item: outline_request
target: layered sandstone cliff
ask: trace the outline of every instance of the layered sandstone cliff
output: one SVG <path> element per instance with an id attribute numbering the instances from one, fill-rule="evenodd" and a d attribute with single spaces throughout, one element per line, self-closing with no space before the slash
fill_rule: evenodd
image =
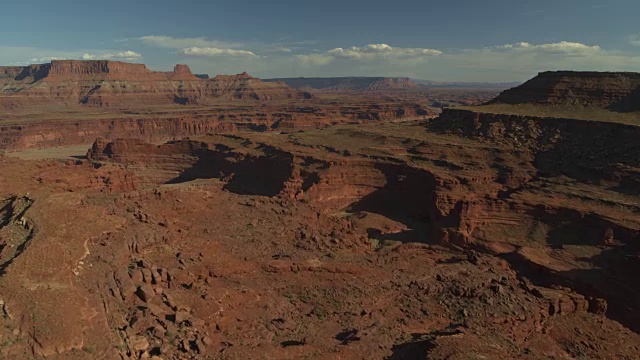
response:
<path id="1" fill-rule="evenodd" d="M 589 106 L 598 107 L 620 112 L 632 112 L 640 110 L 640 73 L 622 72 L 586 72 L 558 71 L 556 72 L 544 72 L 520 86 L 505 91 L 489 103 L 518 104 L 567 105 Z"/>
<path id="2" fill-rule="evenodd" d="M 486 113 L 460 109 L 445 109 L 439 118 L 428 124 L 431 131 L 452 133 L 474 139 L 488 140 L 493 143 L 523 151 L 535 153 L 538 170 L 544 173 L 569 175 L 587 182 L 601 182 L 610 179 L 621 181 L 629 187 L 624 191 L 637 192 L 634 188 L 640 184 L 640 178 L 635 170 L 626 167 L 638 168 L 640 164 L 637 154 L 640 150 L 640 146 L 636 140 L 640 135 L 640 126 L 602 121 L 588 121 L 576 119 L 540 117 L 536 116 Z"/>
<path id="3" fill-rule="evenodd" d="M 484 241 L 494 251 L 506 251 L 495 244 L 502 241 L 513 244 L 516 250 L 509 261 L 522 267 L 523 274 L 536 278 L 541 283 L 554 283 L 570 287 L 593 297 L 605 297 L 612 307 L 607 314 L 635 329 L 640 329 L 640 317 L 637 307 L 628 305 L 639 300 L 638 280 L 623 269 L 637 268 L 640 234 L 640 219 L 637 215 L 640 204 L 637 200 L 640 193 L 640 147 L 636 140 L 640 134 L 640 126 L 604 121 L 595 121 L 480 112 L 481 108 L 476 111 L 457 109 L 445 109 L 439 118 L 429 123 L 428 128 L 433 132 L 459 136 L 505 149 L 524 160 L 513 164 L 524 169 L 534 167 L 528 178 L 508 174 L 503 160 L 493 165 L 505 174 L 496 179 L 498 183 L 510 184 L 506 189 L 498 192 L 495 200 L 479 199 L 466 203 L 459 213 L 459 223 L 465 226 L 473 239 Z M 593 271 L 567 270 L 576 265 L 565 259 L 558 259 L 546 252 L 526 248 L 532 241 L 541 241 L 548 246 L 570 253 L 574 251 L 578 253 L 589 247 L 604 249 L 603 254 L 590 260 L 598 269 Z M 509 240 L 517 238 L 528 239 L 522 243 Z M 612 260 L 612 253 L 625 259 Z"/>
<path id="4" fill-rule="evenodd" d="M 88 143 L 99 137 L 115 138 L 122 137 L 143 139 L 153 141 L 217 133 L 227 133 L 239 131 L 288 131 L 321 128 L 340 123 L 360 123 L 420 119 L 435 116 L 435 112 L 429 108 L 410 103 L 374 104 L 362 104 L 326 107 L 316 103 L 312 106 L 292 106 L 287 104 L 265 107 L 260 104 L 252 105 L 248 102 L 241 103 L 199 111 L 194 109 L 188 113 L 159 111 L 155 113 L 105 113 L 100 117 L 90 114 L 90 110 L 74 113 L 75 117 L 87 117 L 81 121 L 66 118 L 69 114 L 56 114 L 45 120 L 16 119 L 0 124 L 0 151 L 13 151 L 31 148 L 39 148 Z M 226 91 L 222 87 L 219 92 Z"/>
<path id="5" fill-rule="evenodd" d="M 149 70 L 144 64 L 135 64 L 113 61 L 95 61 L 55 60 L 50 63 L 23 67 L 0 67 L 0 106 L 9 109 L 44 104 L 59 103 L 68 106 L 80 105 L 105 107 L 139 105 L 184 104 L 203 104 L 219 99 L 232 100 L 237 99 L 250 100 L 299 99 L 310 97 L 308 94 L 295 90 L 282 83 L 266 83 L 252 77 L 245 73 L 231 76 L 218 76 L 212 79 L 202 79 L 195 76 L 187 65 L 176 65 L 172 72 L 158 72 Z"/>

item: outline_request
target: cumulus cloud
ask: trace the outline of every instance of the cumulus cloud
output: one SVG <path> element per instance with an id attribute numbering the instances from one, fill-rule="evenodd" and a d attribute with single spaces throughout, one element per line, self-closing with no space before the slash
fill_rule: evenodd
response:
<path id="1" fill-rule="evenodd" d="M 426 48 L 411 48 L 393 47 L 387 44 L 371 44 L 360 47 L 354 46 L 347 48 L 335 48 L 321 53 L 303 54 L 296 55 L 296 59 L 304 66 L 324 66 L 336 61 L 349 62 L 354 61 L 363 62 L 395 64 L 397 65 L 402 64 L 406 65 L 410 63 L 419 64 L 434 56 L 442 55 L 443 51 Z"/>
<path id="2" fill-rule="evenodd" d="M 240 50 L 224 48 L 204 47 L 190 47 L 178 51 L 179 54 L 187 56 L 202 56 L 206 57 L 221 56 L 240 56 L 257 57 L 257 55 L 251 51 L 245 50 Z"/>
<path id="3" fill-rule="evenodd" d="M 327 54 L 334 57 L 358 60 L 372 60 L 388 58 L 420 58 L 441 55 L 442 51 L 425 48 L 405 48 L 395 47 L 385 44 L 370 44 L 362 47 L 336 48 L 328 51 Z"/>
<path id="4" fill-rule="evenodd" d="M 79 59 L 86 60 L 110 60 L 114 59 L 125 60 L 136 60 L 142 58 L 142 55 L 136 52 L 129 50 L 125 51 L 110 53 L 104 53 L 100 54 L 84 53 Z"/>
<path id="5" fill-rule="evenodd" d="M 543 52 L 565 54 L 569 54 L 596 53 L 602 51 L 601 47 L 596 45 L 592 46 L 574 42 L 560 41 L 562 42 L 535 45 L 527 42 L 521 42 L 513 44 L 508 44 L 495 47 L 497 48 L 517 51 L 530 52 Z"/>
<path id="6" fill-rule="evenodd" d="M 452 80 L 481 81 L 504 81 L 525 80 L 532 77 L 538 72 L 550 70 L 603 71 L 637 71 L 640 67 L 640 63 L 637 55 L 623 52 L 607 50 L 597 45 L 589 45 L 575 42 L 561 41 L 560 42 L 536 44 L 522 42 L 477 49 L 451 50 L 431 62 L 430 67 L 439 70 L 439 75 Z"/>
<path id="7" fill-rule="evenodd" d="M 54 56 L 44 56 L 46 57 L 34 58 L 30 59 L 29 62 L 32 63 L 47 63 L 52 61 L 53 60 L 66 60 L 68 59 L 64 57 Z"/>
<path id="8" fill-rule="evenodd" d="M 188 38 L 179 38 L 168 36 L 145 36 L 138 38 L 146 45 L 156 47 L 174 49 L 182 49 L 194 47 L 209 48 L 235 48 L 242 47 L 242 44 L 215 40 L 210 40 L 204 37 Z"/>
<path id="9" fill-rule="evenodd" d="M 636 54 L 606 49 L 596 44 L 565 41 L 542 43 L 518 42 L 481 48 L 451 49 L 443 51 L 426 48 L 410 48 L 394 47 L 384 44 L 373 44 L 361 47 L 337 48 L 320 52 L 298 54 L 293 57 L 294 65 L 290 66 L 290 74 L 298 71 L 296 65 L 301 67 L 299 75 L 308 76 L 408 76 L 416 78 L 446 81 L 475 81 L 486 82 L 522 81 L 535 76 L 538 72 L 550 70 L 605 71 L 640 71 L 640 57 Z"/>

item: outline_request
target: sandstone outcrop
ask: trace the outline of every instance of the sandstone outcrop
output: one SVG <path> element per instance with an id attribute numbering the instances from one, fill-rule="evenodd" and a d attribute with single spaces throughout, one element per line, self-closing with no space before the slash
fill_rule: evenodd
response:
<path id="1" fill-rule="evenodd" d="M 38 67 L 39 71 L 46 72 L 45 77 L 50 78 L 47 80 L 68 80 L 69 78 L 86 79 L 91 79 L 92 77 L 117 80 L 124 80 L 134 78 L 156 77 L 160 78 L 162 75 L 151 71 L 143 64 L 127 63 L 115 61 L 99 60 L 95 61 L 73 60 L 54 60 L 49 64 L 43 64 Z"/>
<path id="2" fill-rule="evenodd" d="M 489 103 L 522 104 L 565 105 L 590 106 L 597 107 L 619 112 L 631 112 L 640 111 L 640 73 L 622 72 L 586 72 L 557 71 L 553 72 L 542 72 L 532 79 L 517 87 L 505 91 Z"/>
<path id="3" fill-rule="evenodd" d="M 407 119 L 422 119 L 434 116 L 433 110 L 414 104 L 401 104 L 388 106 L 348 106 L 336 108 L 310 107 L 293 107 L 287 106 L 265 109 L 246 107 L 217 109 L 200 114 L 178 115 L 143 115 L 135 116 L 114 114 L 111 118 L 80 121 L 73 121 L 62 119 L 55 121 L 33 121 L 23 123 L 0 125 L 0 150 L 12 151 L 30 148 L 42 148 L 66 145 L 90 143 L 98 137 L 130 137 L 143 139 L 149 141 L 165 140 L 190 136 L 223 133 L 234 133 L 240 131 L 285 131 L 321 128 L 340 123 L 358 123 L 392 121 Z"/>
<path id="4" fill-rule="evenodd" d="M 66 119 L 71 114 L 66 112 L 48 114 L 49 120 L 35 120 L 28 113 L 23 121 L 20 117 L 0 123 L 0 149 L 13 151 L 21 149 L 58 146 L 76 144 L 87 144 L 100 137 L 116 138 L 120 137 L 139 138 L 148 141 L 166 140 L 189 136 L 219 133 L 233 133 L 239 131 L 286 131 L 319 128 L 341 123 L 359 123 L 393 121 L 409 119 L 416 120 L 435 116 L 435 112 L 430 108 L 411 102 L 400 101 L 380 104 L 374 99 L 363 101 L 358 98 L 359 102 L 340 106 L 320 101 L 278 104 L 260 103 L 254 105 L 251 100 L 196 109 L 186 113 L 178 108 L 160 108 L 160 110 L 134 109 L 119 112 L 109 108 L 110 112 L 97 116 L 88 109 L 84 108 L 72 113 L 77 120 Z"/>
<path id="5" fill-rule="evenodd" d="M 488 140 L 494 143 L 536 153 L 536 164 L 542 172 L 552 174 L 564 173 L 585 181 L 604 181 L 611 178 L 629 185 L 628 191 L 633 191 L 634 184 L 640 181 L 633 169 L 639 165 L 637 154 L 640 150 L 640 145 L 635 141 L 640 135 L 640 126 L 608 122 L 587 121 L 578 119 L 552 118 L 533 116 L 487 113 L 458 109 L 445 109 L 439 118 L 429 123 L 429 128 L 434 131 L 455 133 L 469 138 Z"/>
<path id="6" fill-rule="evenodd" d="M 616 205 L 637 210 L 640 204 L 633 200 L 639 193 L 640 175 L 639 147 L 636 139 L 640 134 L 640 127 L 612 122 L 490 113 L 483 113 L 481 106 L 477 112 L 469 110 L 445 109 L 439 118 L 429 123 L 428 127 L 431 131 L 448 133 L 512 148 L 514 152 L 530 158 L 537 171 L 536 177 L 506 176 L 498 181 L 517 188 L 499 193 L 497 202 L 472 202 L 469 209 L 461 213 L 461 224 L 466 224 L 472 239 L 484 238 L 490 248 L 499 249 L 495 244 L 509 223 L 528 229 L 521 236 L 533 239 L 540 236 L 551 245 L 561 249 L 579 244 L 585 246 L 624 247 L 628 253 L 626 260 L 620 260 L 632 269 L 640 265 L 634 255 L 638 250 L 637 235 L 640 230 L 640 217 L 626 216 L 612 205 L 611 199 L 616 198 L 623 202 Z M 569 286 L 595 298 L 608 294 L 606 302 L 617 306 L 609 308 L 608 314 L 640 330 L 640 317 L 635 309 L 625 307 L 628 299 L 640 299 L 640 292 L 627 289 L 636 288 L 637 280 L 611 269 L 602 273 L 570 271 L 570 263 L 555 260 L 546 252 L 525 251 L 519 253 L 516 261 L 534 276 L 539 271 L 548 276 L 546 280 Z M 493 222 L 494 231 L 488 230 Z"/>
<path id="7" fill-rule="evenodd" d="M 176 65 L 173 72 L 157 72 L 149 70 L 144 64 L 136 64 L 114 61 L 55 60 L 50 63 L 23 67 L 0 67 L 0 107 L 11 109 L 37 105 L 49 105 L 114 107 L 147 105 L 188 104 L 206 104 L 218 99 L 231 100 L 265 100 L 300 99 L 309 98 L 308 94 L 295 90 L 280 82 L 266 83 L 252 77 L 245 73 L 231 76 L 218 76 L 212 79 L 202 79 L 193 75 L 187 65 Z"/>

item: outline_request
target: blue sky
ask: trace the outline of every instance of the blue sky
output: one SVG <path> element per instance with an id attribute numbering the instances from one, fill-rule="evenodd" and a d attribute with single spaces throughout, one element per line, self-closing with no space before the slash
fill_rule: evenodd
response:
<path id="1" fill-rule="evenodd" d="M 52 59 L 108 59 L 146 63 L 151 69 L 168 70 L 176 63 L 189 64 L 194 72 L 211 74 L 248 72 L 259 77 L 322 76 L 402 76 L 443 81 L 518 81 L 527 79 L 544 70 L 613 70 L 640 71 L 640 27 L 636 18 L 640 11 L 640 0 L 517 0 L 377 1 L 327 0 L 321 1 L 285 0 L 185 1 L 115 0 L 98 2 L 63 0 L 52 1 L 18 0 L 3 5 L 0 15 L 0 64 L 10 65 L 46 62 Z"/>

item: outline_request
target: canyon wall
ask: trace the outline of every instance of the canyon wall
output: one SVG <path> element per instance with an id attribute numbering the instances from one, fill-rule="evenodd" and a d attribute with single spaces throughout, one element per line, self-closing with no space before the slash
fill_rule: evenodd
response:
<path id="1" fill-rule="evenodd" d="M 442 133 L 447 136 L 430 144 L 431 140 L 413 141 L 404 134 L 373 130 L 330 128 L 323 130 L 322 141 L 316 143 L 315 132 L 283 134 L 268 139 L 255 137 L 252 133 L 207 137 L 198 141 L 183 140 L 157 146 L 134 140 L 98 141 L 88 155 L 94 161 L 111 161 L 144 167 L 140 182 L 143 188 L 207 178 L 218 178 L 226 190 L 234 193 L 277 197 L 282 200 L 309 204 L 319 216 L 329 214 L 358 214 L 354 224 L 368 217 L 385 220 L 389 225 L 387 230 L 370 218 L 366 226 L 372 237 L 400 241 L 417 241 L 500 255 L 523 276 L 540 285 L 570 287 L 585 296 L 586 304 L 632 328 L 639 328 L 637 279 L 623 268 L 638 269 L 640 219 L 632 214 L 638 213 L 637 195 L 640 188 L 640 150 L 633 140 L 640 134 L 637 127 L 614 123 L 481 113 L 465 110 L 446 109 L 440 117 L 425 124 L 431 132 L 424 139 L 437 139 Z M 583 247 L 598 255 L 585 259 Z M 574 259 L 553 256 L 561 251 Z M 395 149 L 382 156 L 381 149 Z"/>
<path id="2" fill-rule="evenodd" d="M 640 127 L 612 122 L 502 114 L 481 113 L 467 110 L 445 109 L 441 116 L 427 125 L 431 131 L 455 135 L 504 148 L 510 148 L 512 153 L 522 157 L 523 161 L 512 165 L 525 169 L 529 167 L 532 171 L 529 178 L 512 178 L 510 182 L 498 177 L 491 181 L 510 185 L 497 192 L 494 199 L 485 198 L 466 201 L 457 214 L 457 222 L 478 247 L 503 255 L 523 275 L 539 284 L 570 287 L 591 298 L 604 298 L 609 304 L 607 315 L 636 330 L 640 329 L 640 313 L 636 304 L 640 299 L 637 277 L 631 275 L 640 265 L 640 219 L 637 215 L 640 209 L 637 197 L 640 193 L 640 146 L 636 140 L 640 134 Z M 576 262 L 553 256 L 553 251 L 576 252 Z M 598 254 L 590 259 L 580 257 L 582 247 L 591 247 Z M 556 250 L 542 251 L 530 247 L 536 242 Z M 511 171 L 499 161 L 492 166 L 507 174 Z M 579 266 L 594 267 L 585 270 Z"/>
<path id="3" fill-rule="evenodd" d="M 543 174 L 564 174 L 580 180 L 601 182 L 614 179 L 621 182 L 628 191 L 640 192 L 640 176 L 634 168 L 640 166 L 640 159 L 637 155 L 640 151 L 640 146 L 636 140 L 640 135 L 640 127 L 618 123 L 504 114 L 481 113 L 468 110 L 452 109 L 445 109 L 440 117 L 429 123 L 428 128 L 433 131 L 452 133 L 474 139 L 488 140 L 497 144 L 508 146 L 535 154 L 535 162 L 539 172 Z"/>
<path id="4" fill-rule="evenodd" d="M 143 64 L 127 63 L 123 62 L 102 60 L 98 61 L 68 60 L 52 60 L 50 66 L 49 72 L 47 77 L 51 78 L 73 76 L 92 75 L 112 77 L 122 77 L 123 79 L 129 76 L 149 76 L 153 73 Z M 152 75 L 158 75 L 156 72 Z"/>
<path id="5" fill-rule="evenodd" d="M 629 112 L 640 111 L 640 73 L 620 72 L 585 72 L 558 71 L 554 72 L 543 72 L 534 78 L 517 87 L 505 91 L 489 103 L 520 104 L 527 103 L 551 105 L 567 105 L 590 106 L 598 107 L 620 112 Z"/>
<path id="6" fill-rule="evenodd" d="M 111 139 L 122 137 L 143 139 L 147 141 L 154 141 L 218 133 L 232 133 L 238 131 L 287 131 L 320 128 L 342 123 L 360 123 L 374 121 L 391 121 L 429 117 L 435 115 L 432 110 L 413 104 L 395 104 L 388 106 L 375 105 L 365 106 L 345 106 L 327 109 L 320 107 L 297 107 L 291 106 L 281 107 L 275 106 L 267 108 L 248 105 L 203 111 L 194 110 L 188 114 L 177 114 L 173 115 L 115 114 L 108 113 L 106 119 L 87 114 L 91 118 L 83 119 L 83 112 L 78 113 L 79 120 L 67 120 L 63 119 L 21 122 L 7 122 L 0 125 L 0 150 L 11 151 L 34 148 L 40 148 L 89 143 L 100 137 Z"/>
<path id="7" fill-rule="evenodd" d="M 236 132 L 238 127 L 232 122 L 221 122 L 216 120 L 206 119 L 182 118 L 176 117 L 174 118 L 115 119 L 72 122 L 45 122 L 17 125 L 8 125 L 0 126 L 0 149 L 7 150 L 17 150 L 33 148 L 42 148 L 89 143 L 100 137 L 114 138 L 119 137 L 128 137 L 144 139 L 148 141 L 154 141 L 189 136 L 223 132 Z"/>

